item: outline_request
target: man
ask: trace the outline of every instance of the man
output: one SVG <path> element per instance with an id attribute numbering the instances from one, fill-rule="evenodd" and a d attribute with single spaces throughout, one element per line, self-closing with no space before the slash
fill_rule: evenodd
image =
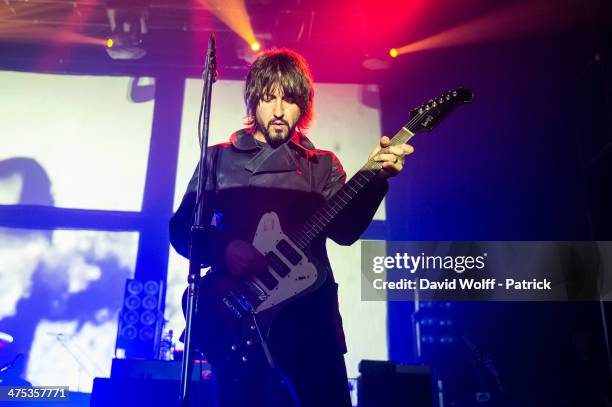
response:
<path id="1" fill-rule="evenodd" d="M 334 153 L 315 149 L 304 133 L 312 122 L 314 107 L 314 90 L 311 74 L 303 57 L 289 49 L 264 52 L 253 64 L 246 78 L 245 97 L 249 127 L 232 134 L 230 142 L 209 148 L 208 175 L 204 196 L 208 209 L 205 220 L 214 218 L 216 226 L 207 232 L 203 245 L 197 249 L 216 272 L 226 272 L 236 276 L 261 273 L 267 269 L 265 258 L 251 245 L 259 220 L 264 213 L 272 211 L 277 213 L 285 231 L 294 229 L 344 185 L 346 175 Z M 380 153 L 381 148 L 389 147 L 389 138 L 383 137 L 370 156 L 383 163 L 382 170 L 334 220 L 327 229 L 324 237 L 313 240 L 309 248 L 309 259 L 318 268 L 329 272 L 330 277 L 319 289 L 286 305 L 275 319 L 268 342 L 274 361 L 287 378 L 301 406 L 350 406 L 344 357 L 346 348 L 338 306 L 337 291 L 325 249 L 325 238 L 330 237 L 339 244 L 349 245 L 356 241 L 367 227 L 388 188 L 386 179 L 402 171 L 404 157 L 414 150 L 408 145 L 390 147 L 385 153 Z M 284 405 L 278 388 L 266 391 L 265 361 L 262 357 L 259 368 L 238 375 L 226 366 L 214 366 L 220 386 L 219 399 L 221 406 Z M 187 257 L 190 226 L 194 210 L 197 180 L 194 174 L 178 211 L 170 222 L 171 242 L 178 252 Z"/>

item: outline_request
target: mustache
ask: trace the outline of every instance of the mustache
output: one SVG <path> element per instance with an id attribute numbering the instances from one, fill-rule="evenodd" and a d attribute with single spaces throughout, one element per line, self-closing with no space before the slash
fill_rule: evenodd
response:
<path id="1" fill-rule="evenodd" d="M 273 123 L 277 122 L 281 122 L 289 128 L 290 128 L 289 124 L 286 120 L 282 119 L 272 119 L 274 120 L 270 120 L 267 125 L 268 128 L 273 125 Z"/>

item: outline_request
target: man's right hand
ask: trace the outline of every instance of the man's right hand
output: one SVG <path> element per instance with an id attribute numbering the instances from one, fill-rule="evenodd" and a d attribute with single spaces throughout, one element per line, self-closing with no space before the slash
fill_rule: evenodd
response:
<path id="1" fill-rule="evenodd" d="M 231 240 L 225 251 L 225 262 L 230 272 L 235 276 L 240 276 L 252 274 L 257 274 L 267 270 L 267 263 L 263 255 L 251 244 L 242 240 Z"/>

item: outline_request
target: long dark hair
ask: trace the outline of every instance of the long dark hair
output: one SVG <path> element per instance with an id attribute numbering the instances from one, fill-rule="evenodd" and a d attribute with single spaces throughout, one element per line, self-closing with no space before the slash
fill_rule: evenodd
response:
<path id="1" fill-rule="evenodd" d="M 247 75 L 244 96 L 247 112 L 247 125 L 252 127 L 256 126 L 255 113 L 260 99 L 267 93 L 273 91 L 274 87 L 279 86 L 285 96 L 291 98 L 299 106 L 301 114 L 297 125 L 301 131 L 308 129 L 312 122 L 314 114 L 314 89 L 312 75 L 306 61 L 300 54 L 288 49 L 277 49 L 264 52 L 253 63 Z"/>

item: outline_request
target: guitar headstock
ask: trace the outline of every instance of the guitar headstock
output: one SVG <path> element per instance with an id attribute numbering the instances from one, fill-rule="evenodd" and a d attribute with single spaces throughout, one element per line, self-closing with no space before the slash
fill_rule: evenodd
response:
<path id="1" fill-rule="evenodd" d="M 474 95 L 471 90 L 464 88 L 458 88 L 449 91 L 439 96 L 416 108 L 410 112 L 410 121 L 404 127 L 414 133 L 424 131 L 428 132 L 432 130 L 451 112 L 459 106 L 464 104 L 473 103 Z"/>

